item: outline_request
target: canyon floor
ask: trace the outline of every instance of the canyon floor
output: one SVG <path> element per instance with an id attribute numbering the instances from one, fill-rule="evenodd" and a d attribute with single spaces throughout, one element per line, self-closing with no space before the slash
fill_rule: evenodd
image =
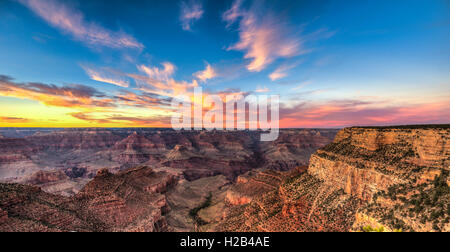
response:
<path id="1" fill-rule="evenodd" d="M 326 129 L 283 129 L 275 142 L 259 142 L 259 132 L 184 131 L 180 132 L 164 129 L 0 129 L 0 148 L 0 231 L 266 231 L 360 231 L 369 226 L 374 229 L 382 227 L 387 231 L 449 231 L 450 201 L 450 125 L 434 125 L 429 126 L 377 127 L 357 127 L 340 130 Z"/>

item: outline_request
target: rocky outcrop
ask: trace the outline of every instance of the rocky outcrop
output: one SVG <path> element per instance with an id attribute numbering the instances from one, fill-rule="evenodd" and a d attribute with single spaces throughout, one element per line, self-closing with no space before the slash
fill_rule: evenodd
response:
<path id="1" fill-rule="evenodd" d="M 110 229 L 116 231 L 165 231 L 167 227 L 166 221 L 164 215 L 168 210 L 168 206 L 164 195 L 159 192 L 164 192 L 170 187 L 175 185 L 177 181 L 174 175 L 164 172 L 156 172 L 150 167 L 143 166 L 115 174 L 110 173 L 108 170 L 100 170 L 97 176 L 82 189 L 75 197 L 77 202 L 83 206 L 82 210 L 85 214 L 95 216 Z"/>
<path id="2" fill-rule="evenodd" d="M 97 176 L 82 189 L 75 197 L 69 198 L 46 193 L 36 187 L 14 184 L 0 184 L 0 208 L 8 214 L 1 213 L 0 219 L 4 222 L 0 225 L 0 231 L 165 231 L 168 227 L 164 216 L 169 210 L 165 196 L 161 193 L 176 185 L 178 178 L 175 174 L 163 171 L 156 171 L 149 167 L 142 166 L 112 175 L 108 170 L 100 170 Z"/>
<path id="3" fill-rule="evenodd" d="M 67 179 L 69 178 L 63 171 L 59 170 L 57 171 L 39 171 L 35 173 L 21 181 L 21 183 L 25 184 L 36 185 L 40 185 L 44 184 L 51 183 Z"/>
<path id="4" fill-rule="evenodd" d="M 26 137 L 26 139 L 42 149 L 55 151 L 80 150 L 92 150 L 108 148 L 113 146 L 118 141 L 123 138 L 109 130 L 101 129 L 65 129 L 67 130 L 57 131 L 49 133 L 41 133 Z"/>
<path id="5" fill-rule="evenodd" d="M 418 180 L 425 182 L 431 180 L 443 170 L 450 170 L 450 129 L 446 128 L 350 128 L 342 130 L 338 133 L 334 142 L 312 155 L 309 169 L 309 173 L 343 190 L 347 193 L 367 201 L 372 199 L 373 195 L 379 191 L 385 191 L 392 186 Z"/>
<path id="6" fill-rule="evenodd" d="M 66 182 L 51 187 L 41 184 L 42 188 L 48 192 L 61 192 L 65 195 L 78 191 L 85 184 L 85 180 L 91 180 L 100 168 L 108 167 L 110 171 L 115 172 L 134 167 L 143 164 L 162 167 L 170 167 L 175 170 L 182 170 L 186 178 L 191 181 L 200 178 L 222 174 L 230 180 L 235 180 L 237 176 L 254 169 L 262 168 L 285 171 L 307 163 L 311 154 L 325 144 L 331 142 L 336 130 L 281 130 L 279 140 L 270 143 L 260 142 L 259 131 L 175 131 L 167 129 L 16 129 L 3 129 L 13 135 L 20 131 L 21 138 L 13 139 L 8 138 L 0 139 L 0 181 L 7 182 L 20 182 L 40 170 L 63 170 L 70 179 Z"/>
<path id="7" fill-rule="evenodd" d="M 350 229 L 354 220 L 354 215 L 359 203 L 357 199 L 346 194 L 342 191 L 327 185 L 318 179 L 306 173 L 304 168 L 286 172 L 262 171 L 249 173 L 247 178 L 233 186 L 227 192 L 227 200 L 229 208 L 225 209 L 223 219 L 211 229 L 215 231 L 250 232 L 279 232 L 318 231 L 346 231 Z"/>
<path id="8" fill-rule="evenodd" d="M 300 173 L 287 178 L 279 175 L 282 181 L 278 187 L 257 193 L 251 197 L 246 197 L 246 191 L 239 182 L 251 180 L 248 178 L 238 179 L 238 183 L 229 190 L 229 202 L 231 206 L 225 211 L 226 216 L 217 226 L 216 230 L 223 231 L 360 231 L 367 226 L 374 228 L 382 227 L 387 231 L 449 231 L 450 208 L 449 168 L 450 152 L 450 127 L 446 125 L 429 126 L 349 128 L 340 131 L 333 142 L 320 149 L 311 156 L 309 168 L 306 173 Z M 250 178 L 258 177 L 254 173 Z"/>
<path id="9" fill-rule="evenodd" d="M 2 138 L 0 141 L 0 165 L 12 163 L 21 161 L 30 160 L 30 156 L 37 153 L 39 150 L 39 148 L 28 141 L 24 139 L 18 138 Z"/>
<path id="10" fill-rule="evenodd" d="M 0 225 L 1 225 L 7 222 L 8 220 L 8 213 L 0 208 Z"/>
<path id="11" fill-rule="evenodd" d="M 0 184 L 0 207 L 2 215 L 0 223 L 0 232 L 27 232 L 31 231 L 40 232 L 66 232 L 77 231 L 81 232 L 92 231 L 104 231 L 103 226 L 94 218 L 88 219 L 81 217 L 76 213 L 81 209 L 67 198 L 46 193 L 36 187 L 16 184 Z"/>
<path id="12" fill-rule="evenodd" d="M 261 148 L 261 156 L 263 156 L 265 160 L 264 168 L 269 169 L 283 171 L 287 171 L 296 167 L 308 165 L 310 156 L 318 149 L 325 146 L 332 141 L 336 133 L 336 130 L 284 130 L 276 141 L 268 143 L 262 143 Z"/>
<path id="13" fill-rule="evenodd" d="M 233 205 L 242 205 L 250 203 L 254 198 L 258 196 L 278 188 L 282 182 L 285 174 L 276 171 L 268 170 L 255 170 L 247 173 L 238 177 L 235 185 L 228 190 L 226 196 L 226 203 Z"/>
<path id="14" fill-rule="evenodd" d="M 167 216 L 167 220 L 169 227 L 169 231 L 173 231 L 177 232 L 184 231 L 199 231 L 199 227 L 207 225 L 210 223 L 212 225 L 222 218 L 222 214 L 224 210 L 225 204 L 224 200 L 226 191 L 230 183 L 222 174 L 218 176 L 202 178 L 194 181 L 182 181 L 172 190 L 166 194 L 168 203 L 171 209 Z M 204 211 L 203 206 L 205 202 L 209 202 L 207 211 Z"/>
<path id="15" fill-rule="evenodd" d="M 156 159 L 158 155 L 165 151 L 165 145 L 160 139 L 155 142 L 151 141 L 144 136 L 137 133 L 138 132 L 134 132 L 123 140 L 116 143 L 112 150 L 112 156 L 113 160 L 117 161 L 122 164 L 126 164 L 132 166 L 144 163 L 152 159 Z"/>

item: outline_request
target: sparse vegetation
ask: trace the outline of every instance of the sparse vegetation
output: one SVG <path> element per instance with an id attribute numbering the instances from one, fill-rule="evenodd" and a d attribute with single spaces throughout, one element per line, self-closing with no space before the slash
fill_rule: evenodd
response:
<path id="1" fill-rule="evenodd" d="M 193 218 L 196 224 L 201 226 L 207 224 L 207 223 L 198 216 L 198 212 L 203 209 L 208 207 L 211 206 L 212 202 L 212 192 L 210 192 L 203 203 L 199 206 L 190 210 L 189 215 L 189 216 Z"/>
<path id="2" fill-rule="evenodd" d="M 362 230 L 364 232 L 387 232 L 385 228 L 386 227 L 381 226 L 377 228 L 374 228 L 369 225 L 365 226 L 364 226 Z M 402 232 L 402 229 L 394 229 L 393 232 Z"/>

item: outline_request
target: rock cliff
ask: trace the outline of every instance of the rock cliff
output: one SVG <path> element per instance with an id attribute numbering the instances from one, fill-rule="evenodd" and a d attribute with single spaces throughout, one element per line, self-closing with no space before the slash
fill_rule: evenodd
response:
<path id="1" fill-rule="evenodd" d="M 51 190 L 47 185 L 56 185 L 61 189 L 64 181 L 79 181 L 84 184 L 72 198 L 49 194 L 36 187 L 14 184 L 0 184 L 0 231 L 361 231 L 365 226 L 382 227 L 388 231 L 450 231 L 450 176 L 450 126 L 445 125 L 429 126 L 377 127 L 357 127 L 340 130 L 332 143 L 328 139 L 335 134 L 328 130 L 284 130 L 277 141 L 270 143 L 257 143 L 255 133 L 233 132 L 140 132 L 112 133 L 122 139 L 97 152 L 94 156 L 104 158 L 113 153 L 129 153 L 131 160 L 143 161 L 133 154 L 140 153 L 152 158 L 144 165 L 124 170 L 100 169 L 91 181 L 85 178 L 95 170 L 73 166 L 57 171 L 40 171 L 28 176 L 23 182 Z M 13 141 L 31 143 L 28 157 L 33 160 L 43 147 L 37 147 L 27 138 Z M 98 145 L 89 144 L 89 148 L 98 149 Z"/>
<path id="2" fill-rule="evenodd" d="M 312 155 L 307 172 L 278 176 L 282 181 L 272 189 L 260 190 L 255 184 L 247 181 L 258 180 L 259 174 L 251 174 L 237 179 L 238 183 L 229 189 L 229 208 L 225 210 L 226 217 L 218 224 L 216 230 L 225 231 L 360 231 L 366 226 L 383 227 L 388 231 L 400 230 L 405 231 L 449 231 L 450 201 L 449 177 L 450 163 L 450 127 L 446 125 L 437 126 L 419 126 L 348 128 L 340 131 L 333 142 L 320 149 Z"/>
<path id="3" fill-rule="evenodd" d="M 100 170 L 95 178 L 91 181 L 77 194 L 73 197 L 64 197 L 43 192 L 39 187 L 15 184 L 0 184 L 0 231 L 110 231 L 165 231 L 168 227 L 164 215 L 170 210 L 163 193 L 176 184 L 179 178 L 176 174 L 163 171 L 156 171 L 150 167 L 143 166 L 114 174 L 106 170 Z"/>
<path id="4" fill-rule="evenodd" d="M 279 140 L 274 142 L 264 143 L 259 141 L 259 132 L 249 131 L 175 131 L 168 129 L 59 129 L 52 130 L 38 129 L 12 129 L 1 129 L 9 135 L 18 135 L 22 138 L 0 138 L 0 181 L 21 183 L 37 172 L 42 171 L 53 173 L 64 171 L 69 178 L 59 182 L 39 183 L 43 190 L 67 195 L 75 193 L 97 174 L 97 170 L 107 167 L 112 172 L 117 172 L 144 164 L 161 167 L 169 167 L 175 170 L 181 170 L 185 178 L 191 181 L 210 176 L 223 175 L 232 181 L 238 176 L 248 171 L 262 167 L 277 170 L 288 170 L 300 165 L 306 165 L 312 153 L 319 148 L 331 142 L 337 131 L 333 130 L 293 129 L 281 130 Z"/>

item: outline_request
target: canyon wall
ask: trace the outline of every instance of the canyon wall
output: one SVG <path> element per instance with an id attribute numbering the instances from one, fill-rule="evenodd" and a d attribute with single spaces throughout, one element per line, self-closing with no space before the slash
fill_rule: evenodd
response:
<path id="1" fill-rule="evenodd" d="M 73 197 L 65 197 L 47 193 L 35 186 L 12 184 L 0 184 L 0 232 L 11 231 L 15 232 L 32 231 L 61 231 L 65 232 L 76 231 L 143 231 L 147 232 L 158 231 L 166 231 L 168 228 L 165 215 L 170 209 L 163 193 L 177 184 L 179 174 L 175 174 L 164 171 L 159 171 L 147 166 L 142 166 L 114 174 L 106 170 L 100 170 L 95 178 L 91 181 L 77 194 Z"/>
<path id="2" fill-rule="evenodd" d="M 169 167 L 176 171 L 181 171 L 186 179 L 191 181 L 209 176 L 224 175 L 230 182 L 245 172 L 262 167 L 278 170 L 288 170 L 300 165 L 306 165 L 312 153 L 331 142 L 338 130 L 325 130 L 303 129 L 281 130 L 278 141 L 265 143 L 259 141 L 260 133 L 253 131 L 176 131 L 169 129 L 56 129 L 52 131 L 39 129 L 31 130 L 5 129 L 1 130 L 8 135 L 18 135 L 22 138 L 0 138 L 0 182 L 15 182 L 41 186 L 44 191 L 66 195 L 72 195 L 76 193 L 104 167 L 113 173 L 135 167 L 143 164 L 162 167 Z M 50 179 L 46 184 L 44 178 L 62 172 L 68 176 L 55 176 L 61 180 Z M 41 181 L 37 183 L 38 176 Z"/>
<path id="3" fill-rule="evenodd" d="M 382 227 L 387 231 L 450 231 L 450 179 L 449 154 L 450 126 L 446 125 L 430 126 L 346 128 L 340 131 L 332 142 L 327 142 L 329 131 L 309 130 L 286 130 L 276 142 L 258 144 L 253 141 L 254 135 L 240 132 L 229 133 L 221 132 L 180 132 L 171 134 L 128 132 L 124 134 L 113 133 L 123 138 L 109 148 L 100 150 L 96 155 L 103 157 L 114 156 L 118 153 L 143 154 L 153 156 L 145 165 L 113 172 L 109 169 L 100 169 L 92 180 L 85 181 L 83 186 L 71 197 L 63 197 L 46 193 L 37 187 L 12 184 L 0 184 L 0 230 L 33 231 L 242 231 L 362 231 L 365 227 L 378 228 Z M 90 171 L 71 168 L 62 172 L 39 172 L 27 178 L 27 183 L 43 187 L 65 177 L 81 179 Z M 297 166 L 292 169 L 274 165 L 278 162 Z M 314 148 L 319 148 L 314 154 L 308 155 Z M 309 157 L 309 167 L 303 159 Z"/>
<path id="4" fill-rule="evenodd" d="M 216 225 L 216 230 L 223 231 L 360 231 L 367 226 L 375 228 L 383 227 L 388 231 L 400 230 L 405 231 L 449 231 L 450 201 L 449 177 L 450 163 L 450 127 L 446 125 L 431 126 L 347 128 L 340 131 L 333 142 L 322 148 L 312 155 L 306 172 L 291 171 L 288 175 L 277 175 L 282 181 L 280 185 L 268 191 L 254 194 L 261 185 L 255 181 L 260 175 L 248 175 L 254 178 L 249 180 L 246 176 L 238 178 L 237 184 L 230 188 L 229 208 L 225 210 L 227 216 Z"/>

